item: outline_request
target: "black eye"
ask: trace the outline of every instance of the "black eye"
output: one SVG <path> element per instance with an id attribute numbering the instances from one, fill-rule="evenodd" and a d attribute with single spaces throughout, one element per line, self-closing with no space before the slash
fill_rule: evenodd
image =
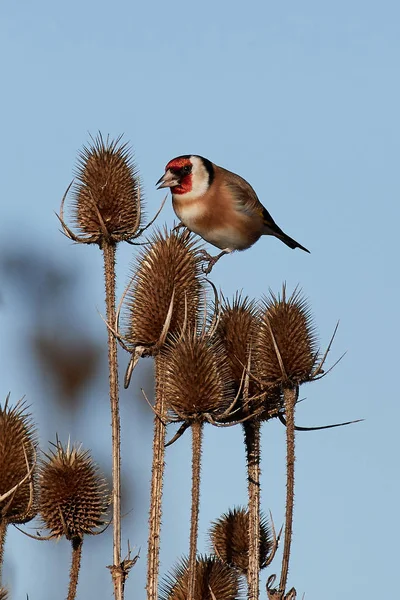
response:
<path id="1" fill-rule="evenodd" d="M 191 165 L 187 165 L 183 167 L 182 167 L 181 171 L 183 172 L 181 173 L 185 175 L 188 174 L 192 171 L 192 167 Z"/>

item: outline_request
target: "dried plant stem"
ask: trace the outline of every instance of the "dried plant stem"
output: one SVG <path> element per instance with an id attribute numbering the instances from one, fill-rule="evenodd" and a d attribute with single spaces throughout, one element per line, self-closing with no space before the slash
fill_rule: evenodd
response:
<path id="1" fill-rule="evenodd" d="M 293 518 L 294 494 L 294 478 L 295 456 L 295 424 L 294 420 L 295 406 L 298 395 L 298 387 L 284 387 L 284 401 L 286 421 L 287 468 L 286 501 L 285 523 L 284 544 L 281 574 L 279 589 L 283 595 L 286 588 L 291 547 Z"/>
<path id="2" fill-rule="evenodd" d="M 2 570 L 4 558 L 4 547 L 7 529 L 7 522 L 3 519 L 1 519 L 0 522 L 0 587 L 2 583 Z"/>
<path id="3" fill-rule="evenodd" d="M 249 558 L 247 575 L 248 585 L 248 600 L 258 600 L 259 596 L 260 547 L 260 435 L 261 423 L 257 420 L 251 420 L 243 423 L 246 451 L 248 479 L 248 502 L 249 524 Z"/>
<path id="4" fill-rule="evenodd" d="M 117 349 L 117 341 L 112 331 L 108 327 L 108 350 L 109 372 L 109 382 L 111 413 L 112 439 L 112 471 L 113 487 L 112 494 L 113 516 L 113 564 L 111 570 L 114 587 L 114 594 L 115 600 L 123 600 L 124 594 L 124 581 L 126 576 L 121 559 L 121 473 L 120 430 L 118 374 Z M 115 263 L 116 245 L 111 242 L 105 242 L 103 246 L 105 281 L 107 322 L 114 325 L 116 312 L 115 303 Z"/>
<path id="5" fill-rule="evenodd" d="M 166 433 L 166 413 L 164 397 L 164 388 L 163 365 L 164 361 L 161 356 L 157 356 L 155 360 L 156 368 L 156 396 L 155 409 L 156 415 L 154 421 L 153 456 L 150 499 L 148 554 L 147 586 L 146 587 L 148 600 L 157 600 L 158 594 L 158 586 L 160 539 L 162 508 L 162 499 L 165 449 Z"/>
<path id="6" fill-rule="evenodd" d="M 78 537 L 77 537 L 72 540 L 72 557 L 70 573 L 70 580 L 67 600 L 75 600 L 80 567 L 82 550 L 83 539 Z"/>
<path id="7" fill-rule="evenodd" d="M 188 570 L 189 568 L 188 595 L 188 600 L 194 600 L 195 596 L 196 576 L 197 543 L 198 533 L 199 512 L 200 492 L 201 464 L 202 439 L 203 430 L 201 421 L 192 423 L 192 470 L 191 515 L 190 542 Z"/>

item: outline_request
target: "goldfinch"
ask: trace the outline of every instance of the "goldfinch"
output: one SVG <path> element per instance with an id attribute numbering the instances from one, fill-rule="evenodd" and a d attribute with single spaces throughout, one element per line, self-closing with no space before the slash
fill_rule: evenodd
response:
<path id="1" fill-rule="evenodd" d="M 173 159 L 166 165 L 164 174 L 157 183 L 158 188 L 171 188 L 173 208 L 181 223 L 177 227 L 185 226 L 211 244 L 223 251 L 214 258 L 204 251 L 208 266 L 206 273 L 210 272 L 213 266 L 223 255 L 236 250 L 244 250 L 249 248 L 263 235 L 274 235 L 292 249 L 299 248 L 306 252 L 310 251 L 283 232 L 260 201 L 251 185 L 242 177 L 214 164 L 206 158 L 196 155 L 183 155 Z"/>

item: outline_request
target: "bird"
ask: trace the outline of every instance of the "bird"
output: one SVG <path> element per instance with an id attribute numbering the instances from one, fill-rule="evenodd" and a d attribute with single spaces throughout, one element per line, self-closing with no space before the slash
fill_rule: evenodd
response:
<path id="1" fill-rule="evenodd" d="M 249 249 L 263 235 L 275 236 L 292 249 L 299 248 L 309 253 L 309 250 L 287 235 L 276 223 L 270 214 L 260 201 L 252 186 L 242 177 L 222 167 L 199 155 L 183 155 L 174 158 L 167 163 L 164 174 L 157 182 L 157 189 L 170 188 L 173 208 L 180 221 L 176 228 L 185 227 L 222 251 L 214 257 L 203 249 L 203 257 L 209 264 L 204 270 L 207 275 L 219 259 L 227 253 Z"/>

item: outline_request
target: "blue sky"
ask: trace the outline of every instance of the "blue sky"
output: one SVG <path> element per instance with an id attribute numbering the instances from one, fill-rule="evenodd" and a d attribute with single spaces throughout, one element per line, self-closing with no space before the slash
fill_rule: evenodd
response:
<path id="1" fill-rule="evenodd" d="M 87 312 L 87 327 L 105 335 L 95 307 L 102 307 L 101 258 L 96 250 L 72 246 L 59 232 L 54 212 L 73 173 L 77 152 L 97 130 L 115 137 L 122 133 L 132 143 L 143 180 L 148 214 L 154 214 L 163 196 L 153 188 L 169 159 L 180 154 L 199 153 L 248 179 L 281 228 L 311 250 L 311 254 L 290 250 L 275 239 L 265 238 L 248 251 L 223 258 L 213 271 L 213 281 L 230 297 L 238 288 L 254 298 L 279 289 L 285 280 L 290 290 L 299 283 L 311 303 L 322 344 L 327 343 L 338 318 L 340 326 L 331 359 L 347 351 L 346 357 L 327 378 L 302 390 L 308 400 L 299 405 L 297 420 L 300 425 L 315 425 L 365 417 L 365 421 L 352 427 L 298 435 L 294 545 L 289 580 L 307 600 L 368 599 L 392 594 L 398 550 L 398 399 L 397 384 L 399 321 L 398 233 L 399 209 L 400 6 L 394 1 L 279 2 L 261 1 L 150 2 L 146 3 L 88 1 L 61 3 L 40 1 L 3 2 L 0 11 L 0 52 L 2 57 L 0 219 L 1 247 L 34 249 L 54 256 L 54 261 L 77 270 L 87 284 L 80 304 Z M 244 460 L 240 429 L 218 431 L 207 427 L 204 453 L 200 536 L 204 540 L 208 522 L 233 505 L 245 502 Z M 189 497 L 189 436 L 168 450 L 162 564 L 163 573 L 187 550 Z M 43 582 L 69 553 L 62 543 L 52 546 L 52 553 L 12 532 L 7 548 L 8 574 L 14 597 L 54 598 Z M 24 326 L 6 293 L 0 314 L 1 326 L 0 397 L 27 395 L 39 422 L 45 406 L 33 368 L 20 369 L 17 335 Z M 273 421 L 263 430 L 263 507 L 272 510 L 277 524 L 283 521 L 284 427 Z M 138 426 L 131 394 L 123 393 L 123 435 L 126 452 L 144 454 L 138 468 L 146 486 L 149 478 L 151 429 Z M 111 561 L 110 547 L 98 558 L 94 540 L 84 558 L 80 595 L 87 598 L 94 580 L 104 587 L 103 597 L 111 597 L 110 575 L 103 566 Z M 144 598 L 146 520 L 130 525 L 124 536 L 141 549 L 141 559 L 128 580 L 126 598 Z M 108 454 L 108 398 L 96 398 L 104 440 L 93 434 L 93 419 L 87 418 L 69 432 L 97 451 Z M 122 292 L 132 260 L 132 247 L 120 247 L 118 267 L 118 293 Z M 158 222 L 174 222 L 169 203 Z M 64 586 L 66 570 L 57 579 Z"/>

